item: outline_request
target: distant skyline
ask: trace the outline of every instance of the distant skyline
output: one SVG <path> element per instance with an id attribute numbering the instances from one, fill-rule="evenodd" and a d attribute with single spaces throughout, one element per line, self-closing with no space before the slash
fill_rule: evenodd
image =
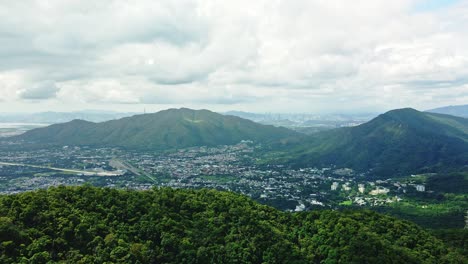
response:
<path id="1" fill-rule="evenodd" d="M 220 112 L 233 110 L 262 113 L 266 112 L 303 113 L 383 112 L 391 109 L 407 107 L 423 110 L 444 106 L 468 104 L 468 0 L 370 0 L 348 1 L 299 0 L 219 1 L 214 0 L 154 1 L 94 1 L 88 0 L 0 1 L 0 112 L 78 111 L 87 109 L 108 110 L 123 112 L 153 112 L 164 109 L 185 107 L 197 109 L 202 108 Z"/>

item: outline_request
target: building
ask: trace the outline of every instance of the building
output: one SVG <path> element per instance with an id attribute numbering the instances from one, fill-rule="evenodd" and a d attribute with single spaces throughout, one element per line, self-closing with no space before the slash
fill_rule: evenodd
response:
<path id="1" fill-rule="evenodd" d="M 415 186 L 417 191 L 422 192 L 426 191 L 425 190 L 425 186 L 423 185 L 417 185 Z"/>
<path id="2" fill-rule="evenodd" d="M 379 195 L 381 194 L 386 195 L 390 190 L 387 188 L 379 186 L 377 186 L 376 189 L 372 190 L 370 193 L 370 195 Z"/>
<path id="3" fill-rule="evenodd" d="M 358 184 L 358 190 L 360 193 L 364 193 L 365 191 L 365 185 L 363 184 Z"/>
<path id="4" fill-rule="evenodd" d="M 339 188 L 339 183 L 337 182 L 333 182 L 331 186 L 331 190 L 333 191 L 337 190 L 338 186 Z"/>

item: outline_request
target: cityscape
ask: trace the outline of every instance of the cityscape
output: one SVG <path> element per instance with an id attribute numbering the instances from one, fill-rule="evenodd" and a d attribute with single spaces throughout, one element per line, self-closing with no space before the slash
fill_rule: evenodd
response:
<path id="1" fill-rule="evenodd" d="M 99 186 L 140 190 L 145 190 L 155 187 L 192 188 L 200 189 L 205 188 L 232 191 L 243 194 L 263 203 L 273 205 L 285 210 L 300 211 L 317 207 L 331 208 L 348 205 L 365 206 L 378 206 L 399 202 L 405 199 L 406 192 L 425 192 L 425 186 L 418 183 L 417 178 L 401 181 L 393 179 L 371 181 L 363 174 L 357 174 L 350 168 L 307 168 L 293 169 L 280 165 L 260 165 L 256 163 L 256 151 L 260 146 L 251 141 L 243 141 L 238 144 L 230 146 L 208 147 L 196 147 L 160 154 L 120 150 L 116 148 L 64 147 L 30 150 L 12 150 L 8 142 L 2 142 L 11 149 L 2 151 L 0 165 L 0 193 L 9 194 L 62 185 L 80 185 L 86 183 Z"/>

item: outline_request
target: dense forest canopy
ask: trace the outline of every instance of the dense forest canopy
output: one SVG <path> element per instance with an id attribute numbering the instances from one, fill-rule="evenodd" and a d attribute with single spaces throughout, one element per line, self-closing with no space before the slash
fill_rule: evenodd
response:
<path id="1" fill-rule="evenodd" d="M 12 195 L 0 196 L 0 263 L 52 263 L 59 262 L 82 263 L 299 263 L 466 263 L 462 255 L 448 248 L 445 244 L 414 224 L 370 211 L 324 211 L 300 213 L 288 213 L 254 202 L 247 197 L 232 193 L 209 190 L 178 190 L 166 188 L 147 191 L 131 191 L 84 186 L 80 187 L 61 187 Z"/>

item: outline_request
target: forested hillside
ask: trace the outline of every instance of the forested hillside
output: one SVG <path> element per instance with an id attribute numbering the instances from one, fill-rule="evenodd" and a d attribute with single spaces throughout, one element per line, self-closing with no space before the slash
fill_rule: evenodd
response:
<path id="1" fill-rule="evenodd" d="M 447 115 L 420 112 L 413 109 L 407 108 L 394 110 L 381 115 L 366 123 L 355 127 L 343 128 L 322 132 L 311 136 L 306 140 L 302 140 L 285 145 L 278 144 L 275 148 L 277 152 L 268 153 L 264 158 L 265 163 L 275 162 L 281 164 L 290 164 L 297 167 L 312 166 L 329 166 L 348 167 L 360 171 L 372 171 L 372 176 L 379 177 L 393 177 L 397 175 L 405 175 L 413 173 L 463 169 L 468 159 L 468 119 Z"/>
<path id="2" fill-rule="evenodd" d="M 195 110 L 182 108 L 180 109 L 170 109 L 154 113 L 134 116 L 100 123 L 96 123 L 80 120 L 76 120 L 66 123 L 35 129 L 17 137 L 16 139 L 34 142 L 61 145 L 83 145 L 101 147 L 119 147 L 137 150 L 162 150 L 200 146 L 208 146 L 229 145 L 238 143 L 242 140 L 252 140 L 256 142 L 264 143 L 278 140 L 292 136 L 298 136 L 299 133 L 283 128 L 260 124 L 234 116 L 226 116 L 206 110 Z"/>
<path id="3" fill-rule="evenodd" d="M 296 263 L 466 263 L 462 256 L 446 247 L 443 243 L 412 223 L 367 211 L 323 211 L 294 214 L 279 211 L 267 206 L 258 204 L 246 197 L 236 194 L 211 190 L 190 190 L 156 189 L 149 191 L 128 191 L 85 186 L 81 187 L 61 187 L 0 197 L 0 263 L 52 263 L 56 262 L 79 263 Z"/>

